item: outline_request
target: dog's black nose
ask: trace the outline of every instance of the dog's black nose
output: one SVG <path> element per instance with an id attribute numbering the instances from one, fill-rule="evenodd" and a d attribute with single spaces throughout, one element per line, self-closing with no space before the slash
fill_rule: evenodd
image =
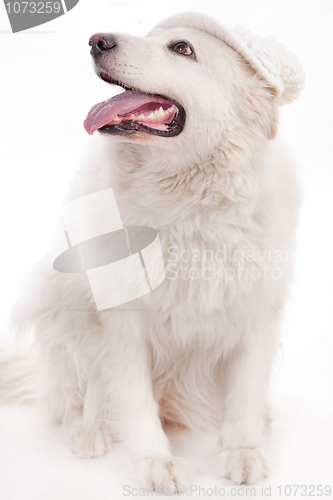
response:
<path id="1" fill-rule="evenodd" d="M 89 45 L 92 47 L 90 53 L 96 58 L 102 54 L 109 51 L 113 49 L 117 46 L 116 38 L 112 34 L 107 34 L 97 33 L 92 36 L 89 40 Z"/>

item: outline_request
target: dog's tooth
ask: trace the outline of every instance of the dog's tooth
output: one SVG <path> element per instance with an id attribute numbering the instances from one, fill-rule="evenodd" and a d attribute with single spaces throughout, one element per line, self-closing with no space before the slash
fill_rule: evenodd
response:
<path id="1" fill-rule="evenodd" d="M 131 114 L 130 117 L 132 118 L 136 115 L 133 114 Z"/>
<path id="2" fill-rule="evenodd" d="M 156 117 L 161 117 L 165 116 L 165 112 L 162 106 L 157 110 L 156 109 L 154 113 Z"/>
<path id="3" fill-rule="evenodd" d="M 139 116 L 139 118 L 144 118 L 144 114 L 142 112 Z"/>
<path id="4" fill-rule="evenodd" d="M 147 116 L 150 118 L 154 118 L 155 116 L 153 112 L 152 112 Z"/>

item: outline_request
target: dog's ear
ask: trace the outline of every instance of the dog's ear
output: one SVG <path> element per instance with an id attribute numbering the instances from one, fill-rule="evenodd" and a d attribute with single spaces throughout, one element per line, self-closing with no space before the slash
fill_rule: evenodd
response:
<path id="1" fill-rule="evenodd" d="M 275 90 L 268 87 L 258 77 L 254 77 L 255 83 L 249 88 L 244 89 L 240 91 L 243 111 L 243 119 L 251 126 L 255 125 L 266 135 L 268 139 L 272 139 L 276 136 L 278 124 L 278 106 L 276 100 Z"/>
<path id="2" fill-rule="evenodd" d="M 243 85 L 238 87 L 239 111 L 242 118 L 249 127 L 257 127 L 266 135 L 268 139 L 272 139 L 276 136 L 278 124 L 278 104 L 275 90 L 267 85 L 244 60 L 245 69 L 247 78 L 243 80 Z"/>

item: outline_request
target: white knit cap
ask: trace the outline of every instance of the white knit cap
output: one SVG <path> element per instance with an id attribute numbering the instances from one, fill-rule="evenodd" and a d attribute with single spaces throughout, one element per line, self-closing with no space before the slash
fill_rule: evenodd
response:
<path id="1" fill-rule="evenodd" d="M 179 26 L 194 28 L 205 32 L 220 39 L 243 56 L 243 57 L 258 74 L 276 91 L 280 105 L 289 103 L 298 98 L 304 86 L 305 76 L 297 57 L 294 53 L 287 50 L 284 44 L 278 43 L 274 37 L 264 37 L 253 35 L 250 31 L 245 28 L 238 26 L 232 29 L 220 23 L 209 16 L 199 13 L 190 12 L 186 13 L 177 14 L 159 23 L 156 27 L 169 28 Z"/>

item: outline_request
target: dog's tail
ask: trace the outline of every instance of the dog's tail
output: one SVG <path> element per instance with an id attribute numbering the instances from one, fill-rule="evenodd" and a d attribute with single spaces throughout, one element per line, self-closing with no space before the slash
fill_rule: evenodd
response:
<path id="1" fill-rule="evenodd" d="M 37 400 L 37 359 L 32 349 L 27 349 L 10 347 L 5 345 L 0 347 L 0 402 L 30 403 Z"/>

